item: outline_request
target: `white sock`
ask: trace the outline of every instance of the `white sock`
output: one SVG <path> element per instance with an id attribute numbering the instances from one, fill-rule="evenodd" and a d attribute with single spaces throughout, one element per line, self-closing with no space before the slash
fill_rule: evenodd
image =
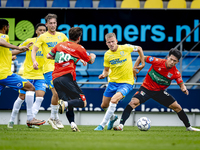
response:
<path id="1" fill-rule="evenodd" d="M 33 91 L 27 91 L 26 94 L 25 98 L 27 110 L 27 120 L 30 121 L 33 119 L 32 107 L 33 107 L 34 96 L 35 92 Z"/>
<path id="2" fill-rule="evenodd" d="M 16 117 L 18 113 L 20 108 L 21 108 L 21 106 L 24 101 L 25 100 L 20 100 L 22 99 L 18 97 L 14 103 L 11 115 L 10 122 L 14 122 Z"/>
<path id="3" fill-rule="evenodd" d="M 71 122 L 71 127 L 74 126 L 78 127 L 77 126 L 74 122 L 73 122 Z"/>
<path id="4" fill-rule="evenodd" d="M 111 117 L 114 113 L 116 109 L 117 104 L 111 103 L 110 101 L 110 104 L 107 110 L 102 122 L 99 124 L 103 127 L 105 127 L 105 126 Z"/>
<path id="5" fill-rule="evenodd" d="M 35 117 L 36 116 L 38 112 L 42 102 L 44 98 L 42 97 L 36 97 L 36 99 L 34 103 L 32 109 L 34 119 Z"/>
<path id="6" fill-rule="evenodd" d="M 114 120 L 116 115 L 114 113 L 110 118 L 110 120 Z"/>
<path id="7" fill-rule="evenodd" d="M 58 110 L 58 106 L 60 105 L 52 105 L 51 103 L 51 117 L 49 118 L 56 119 L 57 119 Z"/>

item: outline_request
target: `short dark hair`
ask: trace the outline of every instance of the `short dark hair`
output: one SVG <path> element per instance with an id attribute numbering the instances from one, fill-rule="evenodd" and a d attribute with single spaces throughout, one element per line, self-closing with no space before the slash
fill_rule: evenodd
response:
<path id="1" fill-rule="evenodd" d="M 35 31 L 36 29 L 37 31 L 38 27 L 42 26 L 46 27 L 46 25 L 42 23 L 38 23 L 35 27 Z"/>
<path id="2" fill-rule="evenodd" d="M 81 36 L 82 36 L 82 32 L 83 32 L 82 28 L 78 27 L 72 27 L 69 31 L 69 39 L 75 41 Z"/>
<path id="3" fill-rule="evenodd" d="M 55 14 L 51 14 L 49 13 L 45 18 L 46 23 L 49 22 L 47 21 L 51 19 L 54 18 L 57 20 L 57 15 Z"/>
<path id="4" fill-rule="evenodd" d="M 9 22 L 5 19 L 0 19 L 0 29 L 3 29 L 4 26 L 8 26 L 9 24 Z"/>
<path id="5" fill-rule="evenodd" d="M 171 48 L 169 52 L 169 56 L 172 55 L 173 55 L 179 60 L 182 56 L 181 52 L 176 48 Z"/>

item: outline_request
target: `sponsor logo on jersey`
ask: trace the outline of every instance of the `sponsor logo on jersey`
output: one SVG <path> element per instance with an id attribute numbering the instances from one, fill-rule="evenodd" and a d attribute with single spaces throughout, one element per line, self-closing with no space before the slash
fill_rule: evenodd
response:
<path id="1" fill-rule="evenodd" d="M 150 62 L 154 60 L 154 57 L 150 57 L 149 60 Z"/>

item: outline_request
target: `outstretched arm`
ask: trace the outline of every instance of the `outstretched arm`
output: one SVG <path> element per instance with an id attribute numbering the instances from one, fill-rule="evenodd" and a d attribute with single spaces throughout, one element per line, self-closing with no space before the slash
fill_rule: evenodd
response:
<path id="1" fill-rule="evenodd" d="M 35 46 L 34 45 L 31 53 L 31 56 L 33 64 L 33 67 L 36 71 L 38 68 L 38 64 L 36 60 L 36 54 L 39 48 Z"/>

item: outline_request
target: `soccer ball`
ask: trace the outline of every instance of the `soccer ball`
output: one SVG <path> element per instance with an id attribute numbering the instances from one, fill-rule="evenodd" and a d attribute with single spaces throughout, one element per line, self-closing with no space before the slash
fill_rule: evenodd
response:
<path id="1" fill-rule="evenodd" d="M 145 131 L 149 130 L 151 126 L 151 122 L 150 119 L 149 119 L 146 117 L 141 117 L 137 122 L 137 126 L 139 130 L 144 131 Z"/>

